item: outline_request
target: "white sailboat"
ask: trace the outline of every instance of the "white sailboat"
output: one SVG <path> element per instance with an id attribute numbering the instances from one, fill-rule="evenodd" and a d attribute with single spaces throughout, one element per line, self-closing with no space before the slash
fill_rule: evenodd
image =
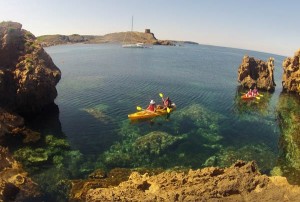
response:
<path id="1" fill-rule="evenodd" d="M 149 48 L 143 43 L 135 43 L 131 44 L 123 44 L 122 47 L 125 48 Z"/>
<path id="2" fill-rule="evenodd" d="M 124 44 L 121 46 L 124 48 L 151 48 L 151 47 L 143 43 L 126 43 L 128 44 Z M 133 31 L 133 17 L 132 15 L 132 19 L 131 34 Z M 124 43 L 125 40 L 127 35 L 127 32 L 126 32 L 123 42 Z"/>

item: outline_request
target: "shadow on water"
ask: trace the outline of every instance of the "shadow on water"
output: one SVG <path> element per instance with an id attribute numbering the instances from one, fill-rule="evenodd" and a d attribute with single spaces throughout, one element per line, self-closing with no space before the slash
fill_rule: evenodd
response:
<path id="1" fill-rule="evenodd" d="M 293 94 L 281 93 L 279 99 L 277 106 L 277 119 L 280 130 L 279 145 L 279 151 L 280 151 L 278 160 L 277 165 L 273 170 L 273 175 L 281 175 L 287 177 L 288 181 L 293 184 L 300 184 L 300 100 L 298 95 Z"/>
<path id="2" fill-rule="evenodd" d="M 57 105 L 53 103 L 43 108 L 43 110 L 38 114 L 32 115 L 28 115 L 24 117 L 24 123 L 25 127 L 29 129 L 34 133 L 39 134 L 38 136 L 40 136 L 40 140 L 35 140 L 33 139 L 25 144 L 24 143 L 24 136 L 18 135 L 17 136 L 7 135 L 5 140 L 3 143 L 3 145 L 8 147 L 13 151 L 25 145 L 29 146 L 34 145 L 43 145 L 41 139 L 43 139 L 43 136 L 51 134 L 57 137 L 64 138 L 66 138 L 62 131 L 61 123 L 59 119 L 59 109 Z"/>
<path id="3" fill-rule="evenodd" d="M 81 166 L 83 162 L 82 156 L 79 151 L 72 150 L 62 130 L 61 123 L 59 119 L 59 107 L 55 104 L 51 104 L 43 109 L 43 111 L 37 115 L 25 118 L 25 126 L 32 131 L 40 133 L 40 138 L 33 142 L 26 142 L 22 141 L 23 137 L 14 137 L 10 141 L 9 149 L 13 154 L 14 158 L 21 163 L 24 169 L 29 173 L 29 177 L 38 184 L 41 190 L 42 197 L 37 200 L 42 201 L 67 201 L 68 193 L 70 185 L 67 179 L 71 179 L 78 176 L 82 173 Z"/>
<path id="4" fill-rule="evenodd" d="M 60 137 L 66 137 L 63 133 L 61 123 L 59 119 L 59 108 L 56 104 L 52 103 L 43 109 L 41 113 L 37 116 L 31 117 L 26 118 L 26 123 L 25 121 L 26 126 L 32 129 L 33 130 L 41 132 L 43 134 L 47 134 L 47 133 L 51 134 L 55 134 L 55 136 Z"/>

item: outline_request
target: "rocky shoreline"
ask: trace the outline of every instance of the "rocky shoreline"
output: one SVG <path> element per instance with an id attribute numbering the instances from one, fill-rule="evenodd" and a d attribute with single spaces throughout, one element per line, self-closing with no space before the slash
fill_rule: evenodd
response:
<path id="1" fill-rule="evenodd" d="M 3 145 L 12 144 L 14 142 L 7 142 L 7 139 L 19 139 L 25 144 L 38 141 L 41 137 L 40 132 L 34 131 L 25 126 L 25 120 L 30 117 L 34 117 L 49 106 L 52 106 L 57 95 L 56 86 L 61 77 L 61 72 L 55 65 L 50 57 L 36 40 L 35 36 L 23 29 L 21 23 L 11 22 L 0 22 L 0 92 L 1 96 L 0 101 L 0 191 L 0 201 L 20 201 L 29 200 L 40 197 L 42 195 L 39 189 L 39 185 L 32 181 L 19 162 L 15 160 L 9 152 L 9 148 L 3 147 Z"/>
<path id="2" fill-rule="evenodd" d="M 257 166 L 254 162 L 247 163 L 242 161 L 238 161 L 229 168 L 224 168 L 211 167 L 195 170 L 190 170 L 186 173 L 182 172 L 163 172 L 157 175 L 150 176 L 148 173 L 141 174 L 137 172 L 132 172 L 127 181 L 122 182 L 117 186 L 102 188 L 91 188 L 79 198 L 73 197 L 81 201 L 297 201 L 300 196 L 300 186 L 289 185 L 284 177 L 268 177 L 259 173 Z M 101 184 L 101 179 L 98 183 Z"/>
<path id="3" fill-rule="evenodd" d="M 163 40 L 156 39 L 153 33 L 133 32 L 119 32 L 115 33 L 112 33 L 101 36 L 97 35 L 80 35 L 76 34 L 70 35 L 45 35 L 37 37 L 37 41 L 44 47 L 46 47 L 67 44 L 75 44 L 77 43 L 92 44 L 117 43 L 117 44 L 126 43 L 142 43 L 150 45 L 160 45 L 173 46 L 185 44 L 191 44 L 196 45 L 199 43 L 188 41 Z"/>
<path id="4" fill-rule="evenodd" d="M 71 151 L 67 141 L 50 135 L 42 138 L 40 132 L 34 131 L 26 127 L 25 123 L 28 117 L 34 117 L 42 111 L 53 105 L 57 95 L 56 86 L 61 77 L 61 73 L 35 36 L 23 29 L 21 24 L 12 22 L 1 22 L 0 28 L 0 125 L 0 201 L 20 201 L 41 200 L 43 194 L 39 185 L 33 181 L 25 170 L 26 164 L 20 165 L 22 160 L 26 161 L 37 169 L 44 163 L 52 163 L 60 169 L 67 157 L 74 161 L 71 167 L 72 171 L 62 169 L 62 176 L 71 176 L 70 172 L 76 172 L 80 163 L 80 153 L 76 151 Z M 69 180 L 61 185 L 68 188 L 62 189 L 63 195 L 67 195 L 70 189 L 69 201 L 263 201 L 297 201 L 300 196 L 300 186 L 290 185 L 284 177 L 275 176 L 271 177 L 261 174 L 255 162 L 248 162 L 238 161 L 228 168 L 208 167 L 202 169 L 185 171 L 172 171 L 116 168 L 107 173 L 101 170 L 94 170 L 87 179 Z M 254 84 L 260 89 L 274 92 L 275 86 L 273 75 L 274 67 L 274 59 L 270 58 L 267 63 L 245 55 L 239 68 L 238 79 L 243 87 L 252 88 Z M 154 132 L 142 137 L 136 136 L 131 140 L 134 146 L 133 152 L 140 154 L 149 153 L 154 156 L 182 139 L 160 132 Z M 278 107 L 278 119 L 281 129 L 293 128 L 282 135 L 282 141 L 286 143 L 286 151 L 292 153 L 300 149 L 292 143 L 299 141 L 299 129 L 291 126 L 300 121 L 298 112 L 289 113 L 294 110 L 291 105 L 282 104 L 282 108 Z M 282 85 L 285 91 L 299 93 L 300 49 L 293 58 L 287 58 L 283 63 L 284 72 Z M 71 43 L 94 43 L 119 42 L 126 32 L 98 37 L 73 35 L 68 37 L 59 35 L 42 45 L 46 46 Z M 47 144 L 34 148 L 25 147 L 14 153 L 14 158 L 4 143 L 8 137 L 19 137 L 25 145 L 43 139 Z M 299 168 L 298 154 L 280 157 L 288 162 L 291 168 L 275 168 L 272 173 L 292 172 Z M 144 43 L 172 45 L 173 41 L 159 41 L 150 33 L 136 33 L 136 40 L 143 37 Z M 198 106 L 190 108 L 197 123 L 201 125 L 201 117 L 204 113 Z M 112 150 L 106 153 L 107 161 L 113 164 L 117 160 L 122 160 Z M 127 158 L 128 163 L 136 163 L 138 159 Z M 210 114 L 209 118 L 203 117 L 208 121 L 214 118 L 211 112 L 206 114 Z M 156 143 L 149 146 L 149 142 L 159 139 Z M 122 144 L 115 148 L 127 149 Z M 283 95 L 279 100 L 285 103 Z M 296 100 L 292 105 L 299 105 Z M 19 163 L 15 158 L 21 159 Z M 208 161 L 204 164 L 210 165 Z M 130 156 L 130 151 L 126 155 Z"/>

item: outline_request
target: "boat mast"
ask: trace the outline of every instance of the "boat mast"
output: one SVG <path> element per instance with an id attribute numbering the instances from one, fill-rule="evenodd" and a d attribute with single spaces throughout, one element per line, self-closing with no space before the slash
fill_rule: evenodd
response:
<path id="1" fill-rule="evenodd" d="M 131 32 L 133 31 L 133 15 L 132 17 L 132 21 Z"/>

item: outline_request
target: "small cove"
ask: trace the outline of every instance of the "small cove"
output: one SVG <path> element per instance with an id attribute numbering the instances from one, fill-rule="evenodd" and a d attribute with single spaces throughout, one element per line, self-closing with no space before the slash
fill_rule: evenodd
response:
<path id="1" fill-rule="evenodd" d="M 286 142 L 282 141 L 282 132 L 278 124 L 277 113 L 278 105 L 295 99 L 295 97 L 282 94 L 281 81 L 283 56 L 246 50 L 202 45 L 189 45 L 177 47 L 155 46 L 151 49 L 123 49 L 118 45 L 110 44 L 94 45 L 77 44 L 73 45 L 56 46 L 45 49 L 62 72 L 62 78 L 57 86 L 58 96 L 55 101 L 58 107 L 59 112 L 50 117 L 45 117 L 29 124 L 48 138 L 50 161 L 33 176 L 39 181 L 43 181 L 52 175 L 56 176 L 53 180 L 58 181 L 64 178 L 74 179 L 85 177 L 94 170 L 99 168 L 107 170 L 118 167 L 134 168 L 143 167 L 171 169 L 175 167 L 190 168 L 194 169 L 209 166 L 229 166 L 238 159 L 247 160 L 255 160 L 263 173 L 269 174 L 281 168 L 281 174 L 287 177 L 290 182 L 299 183 L 295 178 L 299 175 L 300 171 L 287 160 Z M 238 90 L 237 71 L 242 59 L 245 54 L 258 59 L 266 60 L 270 57 L 275 57 L 275 77 L 276 89 L 274 93 L 263 92 L 264 96 L 260 101 L 243 102 L 240 98 L 242 92 Z M 146 107 L 151 99 L 160 102 L 159 92 L 169 97 L 176 103 L 177 109 L 171 116 L 169 122 L 162 117 L 156 119 L 152 122 L 132 123 L 128 120 L 127 115 L 136 111 L 136 106 Z M 36 167 L 29 164 L 28 168 L 33 168 L 32 173 Z M 293 167 L 293 173 L 287 172 Z M 298 109 L 299 105 L 293 106 Z"/>

